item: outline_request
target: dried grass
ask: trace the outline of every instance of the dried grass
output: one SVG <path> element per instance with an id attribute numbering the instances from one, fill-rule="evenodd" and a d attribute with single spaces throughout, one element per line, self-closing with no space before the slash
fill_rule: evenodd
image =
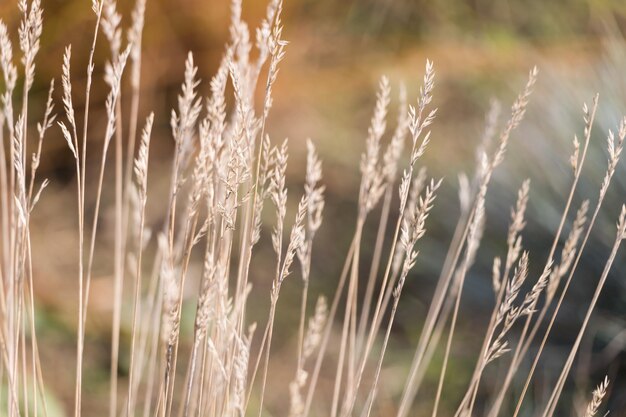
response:
<path id="1" fill-rule="evenodd" d="M 177 109 L 171 111 L 170 122 L 174 146 L 165 224 L 154 233 L 146 227 L 149 155 L 152 126 L 164 116 L 150 113 L 136 145 L 140 115 L 141 45 L 146 0 L 136 0 L 128 30 L 114 0 L 92 0 L 95 22 L 83 98 L 87 106 L 81 126 L 75 118 L 71 44 L 65 49 L 61 71 L 63 117 L 57 123 L 75 162 L 77 216 L 78 305 L 74 417 L 83 415 L 85 330 L 103 191 L 108 186 L 108 147 L 114 142 L 115 237 L 113 270 L 114 290 L 111 344 L 110 415 L 168 416 L 219 415 L 229 416 L 264 415 L 266 391 L 289 391 L 288 413 L 291 417 L 374 415 L 387 348 L 405 283 L 419 259 L 419 242 L 427 236 L 428 222 L 442 180 L 427 180 L 426 168 L 420 164 L 429 144 L 437 110 L 431 108 L 435 86 L 435 70 L 432 61 L 426 61 L 423 82 L 415 104 L 409 106 L 404 87 L 399 90 L 399 112 L 393 133 L 387 135 L 392 88 L 389 80 L 382 76 L 361 162 L 356 226 L 332 302 L 320 296 L 307 326 L 309 283 L 313 276 L 315 237 L 322 224 L 325 203 L 322 164 L 312 141 L 308 141 L 304 191 L 294 214 L 288 213 L 287 140 L 272 146 L 269 121 L 273 88 L 288 43 L 282 38 L 282 0 L 270 0 L 265 18 L 255 33 L 241 19 L 241 1 L 233 1 L 230 39 L 206 100 L 201 97 L 203 89 L 192 54 L 188 55 Z M 45 135 L 55 122 L 52 81 L 32 160 L 28 158 L 29 96 L 34 79 L 43 21 L 40 1 L 18 0 L 22 21 L 18 31 L 20 57 L 14 57 L 10 30 L 0 21 L 0 63 L 4 88 L 0 110 L 1 152 L 0 178 L 2 234 L 0 352 L 2 356 L 0 380 L 7 387 L 6 416 L 47 415 L 44 376 L 37 344 L 33 287 L 30 216 L 49 181 L 36 177 Z M 572 186 L 542 272 L 535 280 L 529 272 L 530 262 L 543 262 L 525 248 L 523 238 L 531 182 L 523 181 L 512 209 L 504 256 L 493 259 L 492 281 L 495 301 L 475 367 L 455 416 L 474 415 L 481 380 L 488 365 L 512 356 L 485 415 L 497 417 L 505 403 L 517 404 L 514 417 L 521 411 L 538 363 L 614 175 L 626 136 L 626 118 L 607 139 L 608 163 L 592 216 L 586 200 L 577 211 L 570 234 L 561 246 L 561 238 L 584 165 L 598 103 L 597 95 L 591 107 L 583 106 L 584 140 L 574 139 Z M 509 142 L 524 116 L 539 73 L 535 67 L 511 108 L 511 115 L 498 132 L 500 105 L 494 101 L 486 120 L 473 179 L 459 175 L 461 213 L 396 411 L 398 417 L 408 416 L 442 336 L 447 335 L 432 412 L 437 417 L 445 391 L 466 278 L 478 255 L 486 220 L 485 206 L 493 173 L 504 162 Z M 294 377 L 286 386 L 267 386 L 278 303 L 285 280 L 299 272 L 302 286 Z M 105 105 L 106 122 L 97 177 L 86 177 L 87 137 L 96 134 L 89 115 L 93 67 L 100 28 L 109 44 L 111 61 L 105 65 L 105 83 L 110 90 Z M 626 207 L 619 217 L 614 243 L 581 327 L 547 403 L 532 406 L 545 417 L 553 416 L 582 339 L 626 231 Z M 265 233 L 270 236 L 276 259 L 270 294 L 260 294 L 250 284 L 253 248 Z M 377 206 L 382 205 L 369 271 L 360 270 L 364 232 Z M 120 344 L 121 310 L 127 278 L 132 280 L 132 314 L 130 346 Z M 260 336 L 246 310 L 250 295 L 269 301 L 269 314 Z M 196 302 L 191 350 L 185 353 L 180 330 L 183 305 Z M 315 402 L 320 371 L 326 362 L 334 371 L 332 398 Z M 130 361 L 125 398 L 120 402 L 118 367 L 121 349 L 128 349 Z M 607 392 L 608 379 L 596 389 L 584 415 L 595 416 Z M 274 230 L 266 231 L 262 220 L 266 199 L 273 203 Z M 130 76 L 130 112 L 122 113 L 123 76 Z M 530 349 L 549 311 L 553 311 L 536 353 Z M 93 213 L 86 209 L 86 186 L 93 183 L 96 199 Z M 520 395 L 512 397 L 509 389 L 514 379 L 526 382 Z M 227 85 L 234 87 L 234 105 L 227 105 Z M 199 285 L 191 299 L 184 293 L 190 282 Z M 525 376 L 521 363 L 532 358 L 531 371 Z M 334 350 L 329 347 L 335 329 L 340 342 Z M 17 79 L 24 79 L 22 97 L 16 95 Z M 260 105 L 253 99 L 258 88 L 265 91 Z M 197 277 L 191 264 L 202 265 Z M 554 259 L 557 248 L 562 247 L 559 262 Z M 361 300 L 359 287 L 365 283 L 365 295 Z M 266 67 L 267 79 L 259 79 Z"/>

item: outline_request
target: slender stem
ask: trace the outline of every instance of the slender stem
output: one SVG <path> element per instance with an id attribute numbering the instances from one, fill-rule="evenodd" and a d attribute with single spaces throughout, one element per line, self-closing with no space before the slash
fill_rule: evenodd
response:
<path id="1" fill-rule="evenodd" d="M 124 269 L 124 247 L 122 241 L 124 239 L 123 222 L 122 218 L 123 214 L 123 177 L 122 166 L 123 162 L 122 127 L 122 116 L 121 103 L 118 97 L 115 109 L 116 119 L 115 144 L 115 209 L 114 232 L 114 298 L 120 302 L 123 296 L 122 285 Z M 111 377 L 110 408 L 110 417 L 114 417 L 117 412 L 117 376 L 119 344 L 119 338 L 112 346 Z M 132 365 L 129 372 L 132 374 Z"/>
<path id="2" fill-rule="evenodd" d="M 129 372 L 128 393 L 127 404 L 128 416 L 134 416 L 134 406 L 135 402 L 133 397 L 135 359 L 136 355 L 136 345 L 137 333 L 139 325 L 139 318 L 141 310 L 142 269 L 143 239 L 145 216 L 145 199 L 141 208 L 139 226 L 138 249 L 136 272 L 135 291 L 133 303 L 132 328 L 131 333 L 131 342 Z"/>
<path id="3" fill-rule="evenodd" d="M 308 295 L 309 281 L 307 277 L 303 282 L 301 301 L 300 315 L 298 335 L 298 351 L 297 370 L 301 370 L 303 365 L 303 350 L 305 327 L 306 315 Z M 309 260 L 310 265 L 310 257 Z"/>
<path id="4" fill-rule="evenodd" d="M 308 391 L 304 410 L 303 417 L 307 417 L 310 411 L 321 368 L 329 342 L 330 337 L 333 327 L 334 320 L 345 284 L 351 263 L 353 253 L 356 246 L 356 234 L 353 239 L 346 257 L 335 294 L 328 314 L 327 321 L 312 374 L 311 380 Z"/>
<path id="5" fill-rule="evenodd" d="M 473 207 L 466 219 L 460 219 L 443 267 L 433 299 L 426 317 L 426 321 L 422 330 L 412 362 L 410 371 L 397 414 L 397 417 L 406 417 L 409 411 L 411 404 L 417 393 L 419 386 L 417 378 L 420 372 L 425 355 L 427 347 L 432 336 L 434 328 L 446 297 L 444 297 L 450 285 L 454 271 L 462 251 L 469 230 L 470 224 L 469 220 L 474 215 L 475 207 Z M 447 317 L 442 319 L 447 321 Z"/>
<path id="6" fill-rule="evenodd" d="M 547 300 L 541 310 L 527 340 L 526 335 L 531 321 L 534 314 L 533 312 L 527 316 L 522 333 L 517 345 L 508 371 L 504 381 L 499 390 L 498 395 L 489 413 L 489 417 L 497 417 L 506 393 L 515 373 L 519 367 L 537 333 L 541 324 L 547 313 L 551 300 Z M 553 258 L 564 227 L 579 180 L 586 157 L 591 135 L 591 128 L 594 122 L 598 103 L 598 96 L 596 95 L 593 101 L 593 106 L 590 114 L 589 125 L 585 140 L 581 157 L 576 170 L 565 207 L 548 256 L 546 260 L 546 266 Z"/>
<path id="7" fill-rule="evenodd" d="M 385 234 L 390 213 L 391 202 L 393 194 L 393 188 L 389 185 L 385 192 L 383 203 L 377 234 L 368 280 L 359 322 L 358 339 L 359 343 L 357 353 L 360 354 L 364 340 L 367 322 L 369 318 L 370 309 L 381 259 Z M 384 286 L 381 291 L 385 290 Z"/>
<path id="8" fill-rule="evenodd" d="M 375 373 L 374 380 L 370 393 L 368 402 L 367 411 L 364 417 L 369 417 L 374 403 L 381 371 L 384 357 L 387 347 L 390 336 L 390 334 L 397 310 L 399 302 L 399 293 L 398 296 L 394 298 L 394 302 L 392 307 L 390 319 L 386 330 L 381 352 L 378 361 Z"/>
<path id="9" fill-rule="evenodd" d="M 466 273 L 466 268 L 467 262 L 465 262 L 460 272 L 460 278 L 458 284 L 459 288 L 456 296 L 450 328 L 445 350 L 444 357 L 436 394 L 432 417 L 437 417 L 439 403 L 443 387 L 443 384 L 447 368 L 448 360 L 451 348 L 452 341 L 455 329 L 463 290 Z M 468 261 L 469 256 L 466 256 L 466 261 Z M 466 255 L 470 255 L 468 251 Z"/>
<path id="10" fill-rule="evenodd" d="M 78 327 L 77 350 L 76 382 L 75 395 L 74 417 L 80 417 L 82 408 L 82 369 L 84 341 L 84 321 L 83 317 L 86 313 L 86 308 L 84 304 L 84 267 L 83 263 L 84 253 L 84 221 L 85 199 L 86 159 L 88 123 L 89 119 L 90 96 L 91 90 L 95 51 L 102 13 L 104 1 L 99 1 L 99 6 L 96 16 L 96 20 L 87 69 L 87 81 L 85 95 L 85 106 L 83 126 L 82 145 L 82 153 L 80 158 L 80 166 L 79 173 L 80 181 L 78 182 L 80 190 L 79 195 L 79 314 Z"/>
<path id="11" fill-rule="evenodd" d="M 517 417 L 521 408 L 525 395 L 529 387 L 537 365 L 542 352 L 555 321 L 564 298 L 570 284 L 579 261 L 581 257 L 594 224 L 601 207 L 604 195 L 601 195 L 593 215 L 589 224 L 584 238 L 578 251 L 576 258 L 568 276 L 568 278 L 559 298 L 555 309 L 552 315 L 548 326 L 545 332 L 541 343 L 532 365 L 521 394 L 518 400 L 516 408 L 513 417 Z"/>
<path id="12" fill-rule="evenodd" d="M 598 283 L 592 299 L 586 313 L 585 318 L 577 336 L 576 340 L 571 349 L 565 365 L 562 370 L 556 385 L 553 390 L 545 410 L 542 415 L 544 417 L 549 417 L 553 415 L 555 406 L 562 391 L 563 386 L 572 366 L 574 358 L 577 353 L 584 334 L 598 299 L 601 293 L 619 248 L 623 239 L 623 231 L 619 230 L 614 244 L 608 260 L 605 265 L 604 270 Z"/>
<path id="13" fill-rule="evenodd" d="M 475 366 L 469 387 L 464 397 L 455 414 L 455 417 L 460 415 L 470 398 L 472 402 L 476 395 L 479 381 L 484 369 L 485 354 L 488 349 L 492 339 L 496 324 L 496 318 L 502 302 L 507 284 L 508 282 L 511 265 L 507 263 L 505 270 L 500 281 L 500 286 L 496 295 L 496 300 L 494 305 L 485 337 L 480 351 L 481 355 L 478 360 Z M 469 409 L 470 414 L 474 404 L 470 404 Z M 509 247 L 509 253 L 513 249 Z M 507 260 L 509 256 L 507 253 Z"/>
<path id="14" fill-rule="evenodd" d="M 264 397 L 265 393 L 267 377 L 267 372 L 269 364 L 269 357 L 271 346 L 273 331 L 273 325 L 275 316 L 276 304 L 278 298 L 276 295 L 275 299 L 273 296 L 270 308 L 270 312 L 268 320 L 269 326 L 268 330 L 267 345 L 265 352 L 264 362 L 262 376 L 260 396 L 259 412 L 258 416 L 261 417 L 263 410 Z"/>

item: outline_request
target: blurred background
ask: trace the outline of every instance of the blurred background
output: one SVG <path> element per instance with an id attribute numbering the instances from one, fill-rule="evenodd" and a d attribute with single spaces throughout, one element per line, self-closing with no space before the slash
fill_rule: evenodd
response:
<path id="1" fill-rule="evenodd" d="M 501 100 L 505 117 L 530 68 L 539 66 L 539 80 L 522 126 L 514 133 L 505 163 L 497 171 L 487 200 L 487 227 L 476 265 L 470 271 L 461 308 L 463 312 L 448 374 L 458 376 L 450 380 L 443 412 L 453 412 L 473 366 L 493 304 L 490 273 L 493 256 L 504 256 L 509 209 L 524 178 L 532 179 L 524 242 L 530 253 L 532 274 L 542 270 L 572 178 L 569 160 L 574 134 L 583 135 L 582 105 L 599 92 L 600 103 L 590 151 L 575 203 L 589 197 L 593 208 L 606 164 L 606 135 L 626 112 L 626 42 L 626 3 L 619 0 L 343 0 L 285 0 L 283 36 L 290 42 L 276 85 L 268 132 L 275 143 L 288 136 L 291 151 L 288 175 L 292 197 L 300 194 L 304 175 L 305 139 L 313 138 L 322 157 L 327 196 L 325 219 L 314 249 L 312 293 L 332 295 L 354 226 L 359 177 L 359 162 L 380 76 L 388 75 L 394 92 L 389 127 L 394 127 L 400 82 L 406 83 L 410 104 L 416 101 L 426 58 L 433 60 L 437 76 L 433 102 L 439 109 L 429 150 L 422 161 L 432 176 L 445 178 L 415 269 L 405 288 L 384 369 L 386 383 L 380 394 L 382 403 L 395 401 L 403 385 L 413 352 L 459 212 L 457 174 L 474 172 L 475 153 L 491 98 Z M 48 381 L 54 380 L 50 394 L 61 412 L 70 410 L 73 400 L 76 299 L 76 260 L 71 256 L 77 247 L 74 163 L 57 128 L 46 138 L 40 175 L 52 180 L 32 219 L 40 343 Z M 228 37 L 229 2 L 225 0 L 148 0 L 144 33 L 140 120 L 153 110 L 157 116 L 151 151 L 150 196 L 166 195 L 173 143 L 169 130 L 169 116 L 182 82 L 185 56 L 191 50 L 198 64 L 202 95 L 209 94 L 208 81 L 219 64 Z M 574 372 L 562 401 L 566 406 L 585 398 L 605 373 L 614 381 L 609 407 L 616 416 L 626 414 L 625 331 L 626 295 L 624 255 L 619 254 L 579 355 L 583 372 Z M 551 388 L 577 331 L 609 252 L 620 205 L 626 200 L 626 173 L 620 165 L 538 371 L 535 398 L 542 398 L 542 388 Z M 43 0 L 44 26 L 31 109 L 35 121 L 43 111 L 49 80 L 60 77 L 63 49 L 72 43 L 72 76 L 75 91 L 82 91 L 94 18 L 88 0 Z M 84 408 L 94 415 L 103 415 L 107 405 L 112 286 L 112 187 L 105 194 L 87 337 L 85 380 L 88 387 Z M 269 375 L 279 385 L 292 377 L 300 284 L 288 282 L 279 306 L 275 351 L 281 359 Z M 92 101 L 94 109 L 102 109 L 107 91 L 101 79 L 109 51 L 103 36 L 96 55 L 96 80 Z M 261 246 L 256 254 L 255 291 L 269 293 L 271 278 L 262 274 L 272 260 L 270 246 Z M 438 371 L 434 369 L 416 403 L 416 413 L 428 415 Z M 265 13 L 265 0 L 248 0 L 244 2 L 244 19 L 255 28 Z M 0 16 L 16 35 L 19 17 L 15 0 L 0 1 Z M 148 224 L 159 225 L 165 209 L 158 198 L 149 197 Z M 374 220 L 365 233 L 363 260 L 371 255 L 377 224 Z M 263 322 L 268 307 L 265 298 L 258 297 L 250 314 Z M 126 27 L 134 1 L 118 0 Z M 286 388 L 270 390 L 270 402 L 284 403 Z M 102 135 L 94 133 L 90 138 L 96 151 Z M 83 95 L 77 93 L 74 104 L 81 113 Z M 95 112 L 94 125 L 103 124 L 105 115 Z M 91 171 L 96 172 L 99 155 L 94 150 Z"/>

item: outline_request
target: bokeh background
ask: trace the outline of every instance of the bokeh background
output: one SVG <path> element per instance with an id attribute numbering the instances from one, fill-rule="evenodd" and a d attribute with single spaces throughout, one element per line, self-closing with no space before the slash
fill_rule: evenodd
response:
<path id="1" fill-rule="evenodd" d="M 541 74 L 524 123 L 514 134 L 505 164 L 497 171 L 487 202 L 487 228 L 477 263 L 468 277 L 459 332 L 455 342 L 449 384 L 443 411 L 453 410 L 480 346 L 493 301 L 490 270 L 493 257 L 504 253 L 510 206 L 514 204 L 517 189 L 525 178 L 532 179 L 525 244 L 531 253 L 531 272 L 542 269 L 572 176 L 568 161 L 574 134 L 582 135 L 582 104 L 600 93 L 598 121 L 576 203 L 587 197 L 594 203 L 606 163 L 605 137 L 626 111 L 626 42 L 626 3 L 618 0 L 285 0 L 284 36 L 290 43 L 277 80 L 268 132 L 275 142 L 290 138 L 290 195 L 300 195 L 304 172 L 304 140 L 313 138 L 323 159 L 327 199 L 325 218 L 314 252 L 311 292 L 331 295 L 353 233 L 359 177 L 358 166 L 380 76 L 389 75 L 396 98 L 400 83 L 405 82 L 412 103 L 416 98 L 426 58 L 433 60 L 437 74 L 434 103 L 439 109 L 429 150 L 422 161 L 433 176 L 445 178 L 416 267 L 405 288 L 385 365 L 381 400 L 390 402 L 402 387 L 407 369 L 458 214 L 458 173 L 473 173 L 474 155 L 490 100 L 496 96 L 506 110 L 523 84 L 529 69 L 537 64 Z M 61 413 L 71 409 L 73 398 L 76 304 L 76 212 L 73 162 L 59 131 L 53 129 L 45 143 L 40 175 L 52 180 L 32 219 L 40 343 L 50 392 Z M 225 0 L 147 0 L 140 111 L 141 116 L 153 110 L 157 116 L 151 153 L 150 196 L 165 195 L 173 143 L 169 131 L 169 110 L 175 105 L 187 52 L 193 51 L 203 81 L 199 91 L 208 95 L 208 82 L 221 58 L 228 35 L 229 2 Z M 619 254 L 581 351 L 580 371 L 574 372 L 562 403 L 581 401 L 605 373 L 614 381 L 609 406 L 617 416 L 626 414 L 626 375 L 624 365 L 626 296 L 624 256 Z M 626 199 L 626 171 L 620 166 L 537 375 L 537 398 L 553 383 L 578 328 L 607 256 L 620 206 Z M 49 80 L 60 77 L 63 48 L 73 44 L 72 74 L 75 91 L 81 91 L 94 18 L 87 0 L 44 0 L 44 28 L 33 95 L 33 121 L 42 113 Z M 88 333 L 85 407 L 96 416 L 106 412 L 112 287 L 112 208 L 109 189 L 105 191 L 101 238 L 98 244 Z M 279 308 L 275 350 L 280 358 L 269 377 L 280 388 L 269 391 L 270 404 L 284 402 L 287 382 L 291 377 L 296 325 L 299 283 L 287 283 Z M 268 294 L 271 279 L 263 274 L 272 261 L 270 248 L 261 246 L 255 257 L 254 290 Z M 96 80 L 92 108 L 101 110 L 107 91 L 101 78 L 109 50 L 103 37 L 97 52 Z M 265 0 L 246 0 L 243 17 L 254 28 L 265 14 Z M 0 16 L 16 34 L 19 19 L 15 0 L 0 1 Z M 159 225 L 165 209 L 158 197 L 149 200 L 149 225 Z M 417 399 L 416 412 L 430 413 L 432 388 L 425 389 Z M 255 297 L 252 315 L 263 322 L 268 305 L 265 297 Z M 377 227 L 373 221 L 365 234 L 364 260 L 371 253 Z M 133 1 L 120 0 L 118 6 L 128 24 Z M 94 173 L 101 135 L 91 135 Z M 95 111 L 94 125 L 103 124 L 105 115 Z M 426 385 L 433 387 L 438 374 L 434 368 Z M 79 93 L 74 102 L 80 114 L 83 104 Z M 398 101 L 394 99 L 390 116 L 393 121 Z"/>

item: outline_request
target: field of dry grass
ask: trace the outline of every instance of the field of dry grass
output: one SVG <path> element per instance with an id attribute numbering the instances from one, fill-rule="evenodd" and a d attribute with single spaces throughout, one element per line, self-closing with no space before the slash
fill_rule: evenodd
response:
<path id="1" fill-rule="evenodd" d="M 626 410 L 621 370 L 624 292 L 620 246 L 626 234 L 624 171 L 619 162 L 626 133 L 623 41 L 619 41 L 620 6 L 571 1 L 567 26 L 553 9 L 535 2 L 507 9 L 424 4 L 421 15 L 409 1 L 362 1 L 333 6 L 308 2 L 220 2 L 207 7 L 194 1 L 139 0 L 135 2 L 19 1 L 0 4 L 0 137 L 3 141 L 0 170 L 1 289 L 0 294 L 0 415 L 184 415 L 395 416 L 599 415 Z"/>

